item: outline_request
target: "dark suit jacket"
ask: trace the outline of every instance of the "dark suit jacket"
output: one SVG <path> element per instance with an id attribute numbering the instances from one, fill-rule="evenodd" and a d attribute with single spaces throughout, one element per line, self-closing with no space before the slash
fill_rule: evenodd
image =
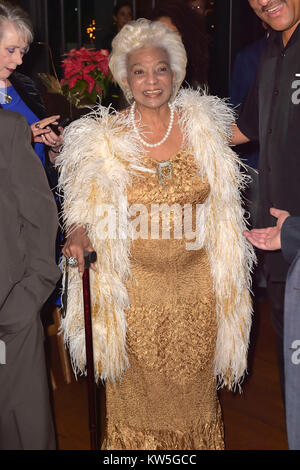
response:
<path id="1" fill-rule="evenodd" d="M 282 252 L 284 257 L 288 263 L 292 263 L 297 254 L 300 249 L 300 217 L 296 217 L 290 216 L 285 221 L 282 228 L 281 235 Z"/>
<path id="2" fill-rule="evenodd" d="M 55 262 L 55 241 L 57 229 L 57 210 L 53 196 L 49 188 L 44 170 L 41 163 L 32 149 L 30 130 L 25 119 L 21 115 L 8 111 L 0 110 L 0 212 L 1 216 L 0 239 L 1 258 L 0 271 L 0 331 L 8 333 L 18 331 L 32 319 L 39 311 L 55 286 L 60 274 Z"/>
<path id="3" fill-rule="evenodd" d="M 60 276 L 60 272 L 55 262 L 55 242 L 58 223 L 56 205 L 48 183 L 42 164 L 31 147 L 31 131 L 24 117 L 11 111 L 0 110 L 0 213 L 1 217 L 0 234 L 1 261 L 0 266 L 0 339 L 6 350 L 6 361 L 0 365 L 0 449 L 55 449 L 55 440 L 49 398 L 43 341 L 43 331 L 39 313 L 43 305 L 53 290 Z"/>
<path id="4" fill-rule="evenodd" d="M 287 218 L 282 227 L 281 236 L 282 253 L 286 260 L 291 264 L 288 272 L 285 293 L 284 326 L 285 391 L 286 403 L 286 420 L 289 448 L 292 450 L 300 450 L 300 397 L 299 393 L 300 387 L 300 217 L 291 217 Z"/>

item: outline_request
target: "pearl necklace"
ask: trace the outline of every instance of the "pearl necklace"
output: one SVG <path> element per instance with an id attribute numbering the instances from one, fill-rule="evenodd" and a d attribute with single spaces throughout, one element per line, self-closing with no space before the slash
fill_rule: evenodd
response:
<path id="1" fill-rule="evenodd" d="M 154 148 L 159 146 L 163 144 L 167 139 L 169 136 L 172 129 L 174 118 L 174 109 L 168 102 L 168 104 L 170 111 L 170 120 L 168 128 L 166 133 L 164 137 L 158 142 L 154 144 L 151 144 L 145 141 L 140 135 L 135 123 L 134 115 L 135 109 L 135 102 L 134 102 L 131 107 L 130 112 L 130 120 L 132 124 L 133 129 L 138 138 L 143 145 L 150 148 Z"/>

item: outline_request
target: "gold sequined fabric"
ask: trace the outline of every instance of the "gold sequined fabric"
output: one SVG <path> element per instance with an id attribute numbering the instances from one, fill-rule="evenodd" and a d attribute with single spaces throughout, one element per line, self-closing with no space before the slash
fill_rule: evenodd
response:
<path id="1" fill-rule="evenodd" d="M 130 297 L 130 307 L 126 313 L 128 325 L 127 343 L 130 366 L 119 383 L 106 385 L 106 427 L 103 448 L 118 450 L 224 449 L 223 426 L 213 373 L 213 366 L 217 332 L 215 299 L 213 291 L 208 256 L 204 249 L 188 250 L 185 238 L 175 240 L 171 217 L 170 239 L 162 239 L 162 220 L 160 220 L 160 234 L 157 239 L 151 238 L 151 205 L 164 204 L 190 204 L 194 207 L 205 202 L 210 190 L 208 182 L 199 175 L 192 155 L 183 150 L 171 159 L 172 174 L 170 178 L 169 169 L 159 180 L 156 162 L 145 156 L 145 164 L 153 173 L 134 176 L 132 185 L 128 190 L 129 205 L 142 204 L 148 209 L 148 237 L 134 240 L 131 252 L 132 279 L 127 286 Z"/>

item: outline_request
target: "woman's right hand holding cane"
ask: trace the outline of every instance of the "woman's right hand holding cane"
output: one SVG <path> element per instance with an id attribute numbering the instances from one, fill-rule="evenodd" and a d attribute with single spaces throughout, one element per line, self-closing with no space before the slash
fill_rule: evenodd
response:
<path id="1" fill-rule="evenodd" d="M 84 252 L 91 252 L 95 250 L 92 245 L 84 227 L 83 226 L 79 226 L 75 228 L 71 228 L 68 233 L 66 238 L 66 242 L 62 250 L 62 252 L 67 259 L 71 258 L 77 260 L 76 266 L 78 266 L 78 270 L 81 277 L 82 277 L 84 270 Z M 96 272 L 98 272 L 94 263 L 89 266 Z M 72 265 L 75 266 L 75 264 Z"/>

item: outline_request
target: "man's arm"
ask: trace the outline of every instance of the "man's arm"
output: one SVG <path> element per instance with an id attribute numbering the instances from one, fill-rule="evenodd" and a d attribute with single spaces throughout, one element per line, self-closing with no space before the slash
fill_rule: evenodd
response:
<path id="1" fill-rule="evenodd" d="M 246 135 L 242 133 L 236 124 L 235 123 L 232 127 L 232 136 L 230 141 L 230 145 L 234 146 L 243 144 L 249 142 L 250 140 Z"/>

